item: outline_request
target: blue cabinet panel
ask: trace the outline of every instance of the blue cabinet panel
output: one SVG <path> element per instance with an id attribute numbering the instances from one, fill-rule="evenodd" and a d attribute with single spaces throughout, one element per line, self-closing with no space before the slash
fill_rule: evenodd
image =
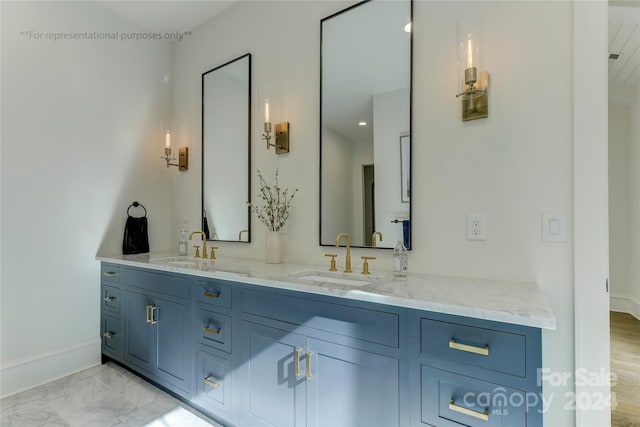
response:
<path id="1" fill-rule="evenodd" d="M 303 336 L 276 329 L 243 322 L 243 367 L 242 420 L 249 426 L 266 426 L 289 427 L 305 425 L 306 403 L 305 376 L 301 369 L 305 340 Z M 296 372 L 296 357 L 301 362 L 299 366 L 300 371 Z"/>
<path id="2" fill-rule="evenodd" d="M 120 275 L 121 267 L 117 265 L 103 263 L 101 266 L 101 280 L 104 282 L 120 283 Z"/>
<path id="3" fill-rule="evenodd" d="M 120 293 L 120 289 L 116 287 L 112 286 L 102 285 L 102 308 L 104 312 L 109 312 L 113 315 L 119 315 L 120 313 L 121 302 Z"/>
<path id="4" fill-rule="evenodd" d="M 421 392 L 422 412 L 422 422 L 433 426 L 461 426 L 512 427 L 532 425 L 527 423 L 527 402 L 534 402 L 539 396 L 527 396 L 526 392 L 479 380 L 426 366 L 421 366 L 422 388 Z M 537 411 L 539 407 L 532 407 L 528 411 Z"/>
<path id="5" fill-rule="evenodd" d="M 320 340 L 308 339 L 306 358 L 310 357 L 310 372 L 306 373 L 309 399 L 308 426 L 330 427 L 351 426 L 374 427 L 388 427 L 399 426 L 399 364 L 397 359 Z"/>
<path id="6" fill-rule="evenodd" d="M 191 356 L 189 332 L 190 318 L 190 307 L 174 302 L 159 298 L 154 298 L 154 304 L 157 308 L 154 320 L 157 323 L 149 325 L 156 336 L 155 360 L 154 373 L 158 376 L 171 384 L 180 388 L 187 393 L 190 381 L 189 376 L 191 366 L 188 362 Z"/>
<path id="7" fill-rule="evenodd" d="M 196 312 L 196 318 L 194 326 L 194 332 L 197 337 L 199 343 L 231 353 L 231 341 L 232 321 L 230 316 L 220 313 L 208 310 L 200 310 Z"/>
<path id="8" fill-rule="evenodd" d="M 242 307 L 244 312 L 282 321 L 302 325 L 306 327 L 342 335 L 397 348 L 399 344 L 398 337 L 399 314 L 324 302 L 280 294 L 250 290 L 244 290 L 242 298 Z"/>
<path id="9" fill-rule="evenodd" d="M 198 350 L 197 355 L 197 362 L 194 399 L 198 404 L 204 406 L 207 410 L 228 412 L 232 409 L 231 400 L 232 390 L 233 386 L 232 381 L 232 363 L 228 358 L 215 355 L 210 352 L 202 350 Z"/>
<path id="10" fill-rule="evenodd" d="M 122 335 L 121 320 L 116 317 L 112 317 L 104 313 L 101 317 L 101 322 L 102 352 L 112 357 L 118 358 L 122 356 Z"/>
<path id="11" fill-rule="evenodd" d="M 186 299 L 190 297 L 191 291 L 190 282 L 187 278 L 178 276 L 159 273 L 150 271 L 146 271 L 126 268 L 122 270 L 122 283 L 149 291 L 158 294 L 162 294 Z"/>
<path id="12" fill-rule="evenodd" d="M 479 367 L 522 377 L 526 377 L 526 342 L 525 335 L 484 328 L 475 327 L 457 323 L 438 321 L 430 319 L 421 319 L 421 352 L 429 357 L 457 363 L 473 365 Z"/>
<path id="13" fill-rule="evenodd" d="M 232 304 L 232 289 L 231 285 L 225 284 L 217 280 L 196 280 L 195 292 L 196 296 L 198 302 L 214 306 L 226 308 L 231 308 Z"/>
<path id="14" fill-rule="evenodd" d="M 125 298 L 125 329 L 124 360 L 138 366 L 147 371 L 151 371 L 151 350 L 153 345 L 152 341 L 153 335 L 148 320 L 149 311 L 148 307 L 152 304 L 152 298 L 138 293 L 128 291 L 124 291 L 123 294 Z"/>

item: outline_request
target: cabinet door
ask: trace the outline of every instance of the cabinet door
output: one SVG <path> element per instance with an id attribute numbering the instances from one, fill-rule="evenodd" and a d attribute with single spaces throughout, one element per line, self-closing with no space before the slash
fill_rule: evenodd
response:
<path id="1" fill-rule="evenodd" d="M 153 304 L 152 298 L 145 295 L 124 290 L 123 293 L 125 297 L 125 317 L 124 334 L 125 338 L 124 355 L 125 361 L 129 362 L 149 372 L 152 372 L 152 349 L 155 342 L 149 322 L 149 311 L 147 307 Z"/>
<path id="2" fill-rule="evenodd" d="M 274 328 L 243 322 L 243 363 L 242 414 L 243 422 L 252 426 L 274 426 L 283 427 L 304 426 L 306 409 L 305 380 L 304 372 L 300 372 L 296 376 L 296 357 L 298 356 L 300 371 L 304 366 L 304 357 L 305 337 Z"/>
<path id="3" fill-rule="evenodd" d="M 189 353 L 190 339 L 189 335 L 190 315 L 190 308 L 182 304 L 155 297 L 150 299 L 154 308 L 151 314 L 152 321 L 149 325 L 153 334 L 155 334 L 155 346 L 152 350 L 154 374 L 181 389 L 185 392 L 189 392 L 189 384 L 190 360 Z"/>
<path id="4" fill-rule="evenodd" d="M 371 426 L 390 427 L 399 425 L 399 364 L 397 359 L 316 339 L 309 339 L 307 348 L 309 352 L 304 355 L 304 367 L 308 393 L 308 426 L 332 427 L 349 426 Z M 307 372 L 307 357 L 309 357 L 309 372 Z"/>

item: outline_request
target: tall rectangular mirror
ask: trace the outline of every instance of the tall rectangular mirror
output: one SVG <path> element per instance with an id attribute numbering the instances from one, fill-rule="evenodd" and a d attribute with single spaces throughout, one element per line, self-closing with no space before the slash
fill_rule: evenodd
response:
<path id="1" fill-rule="evenodd" d="M 320 211 L 320 245 L 335 245 L 336 235 L 343 232 L 350 233 L 353 247 L 393 248 L 399 238 L 407 248 L 411 248 L 411 136 L 412 0 L 387 1 L 383 0 L 368 0 L 323 19 L 321 24 Z"/>
<path id="2" fill-rule="evenodd" d="M 251 55 L 247 54 L 202 74 L 202 226 L 209 240 L 244 242 L 250 242 L 250 209 L 248 203 L 250 199 L 250 181 L 251 73 Z"/>

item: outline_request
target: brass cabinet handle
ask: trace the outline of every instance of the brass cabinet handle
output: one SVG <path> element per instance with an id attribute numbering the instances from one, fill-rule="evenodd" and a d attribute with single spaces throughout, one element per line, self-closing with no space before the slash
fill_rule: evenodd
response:
<path id="1" fill-rule="evenodd" d="M 152 305 L 146 305 L 146 321 L 147 323 L 151 323 L 151 320 L 150 311 L 152 307 Z"/>
<path id="2" fill-rule="evenodd" d="M 306 352 L 306 378 L 307 380 L 311 380 L 313 377 L 313 375 L 311 371 L 311 355 L 314 353 L 310 352 Z"/>
<path id="3" fill-rule="evenodd" d="M 477 411 L 460 406 L 455 404 L 455 402 L 452 398 L 449 403 L 449 409 L 456 412 L 480 419 L 485 421 L 489 421 L 489 412 L 487 408 L 482 412 Z"/>
<path id="4" fill-rule="evenodd" d="M 112 296 L 106 296 L 105 298 L 104 296 L 104 301 L 107 302 L 113 302 L 117 300 L 117 298 Z"/>
<path id="5" fill-rule="evenodd" d="M 210 380 L 210 376 L 207 377 L 203 379 L 203 381 L 206 384 L 214 388 L 215 388 L 219 387 L 222 383 L 222 382 Z"/>
<path id="6" fill-rule="evenodd" d="M 116 333 L 108 331 L 107 331 L 103 333 L 103 336 L 108 339 L 112 339 L 116 334 Z"/>
<path id="7" fill-rule="evenodd" d="M 301 349 L 299 348 L 295 348 L 294 353 L 294 366 L 295 376 L 297 377 L 301 375 L 302 373 L 300 369 L 300 357 Z"/>
<path id="8" fill-rule="evenodd" d="M 214 292 L 205 291 L 204 294 L 204 296 L 212 298 L 218 298 L 222 295 L 221 294 L 220 292 L 212 293 Z"/>
<path id="9" fill-rule="evenodd" d="M 148 323 L 152 324 L 152 325 L 157 323 L 157 316 L 156 314 L 158 307 L 154 305 L 151 305 L 150 308 L 150 322 Z"/>
<path id="10" fill-rule="evenodd" d="M 487 356 L 489 355 L 489 346 L 485 345 L 484 347 L 480 347 L 463 344 L 456 342 L 452 337 L 449 342 L 449 348 L 482 355 Z"/>
<path id="11" fill-rule="evenodd" d="M 117 276 L 118 273 L 116 272 L 104 272 L 103 275 L 107 277 L 112 277 Z"/>
<path id="12" fill-rule="evenodd" d="M 204 327 L 203 330 L 205 332 L 209 334 L 216 335 L 221 333 L 221 329 L 213 329 L 208 327 Z"/>

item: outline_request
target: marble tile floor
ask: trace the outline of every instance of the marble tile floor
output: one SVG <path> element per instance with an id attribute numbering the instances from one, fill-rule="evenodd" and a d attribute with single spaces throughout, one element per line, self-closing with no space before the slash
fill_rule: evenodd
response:
<path id="1" fill-rule="evenodd" d="M 200 427 L 221 426 L 185 404 L 114 363 L 110 362 L 103 365 L 93 367 L 52 382 L 0 400 L 0 426 L 5 427 L 104 427 Z"/>

